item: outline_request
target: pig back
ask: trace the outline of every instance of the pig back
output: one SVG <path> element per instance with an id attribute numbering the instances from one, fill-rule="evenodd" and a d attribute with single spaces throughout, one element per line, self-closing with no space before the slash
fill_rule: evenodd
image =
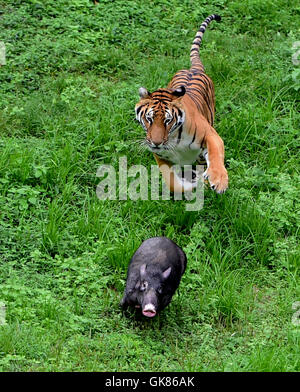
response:
<path id="1" fill-rule="evenodd" d="M 178 277 L 180 279 L 186 268 L 187 261 L 186 256 L 183 250 L 173 241 L 166 237 L 154 237 L 146 240 L 142 242 L 142 243 L 133 256 L 130 262 L 129 270 L 134 270 L 138 268 L 143 264 L 146 263 L 148 268 L 152 265 L 157 267 L 159 266 L 162 271 L 166 270 L 167 268 L 171 266 L 173 271 L 173 278 Z"/>

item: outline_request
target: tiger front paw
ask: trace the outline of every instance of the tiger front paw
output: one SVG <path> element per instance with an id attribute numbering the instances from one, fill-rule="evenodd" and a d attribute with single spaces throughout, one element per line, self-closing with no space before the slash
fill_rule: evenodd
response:
<path id="1" fill-rule="evenodd" d="M 209 167 L 203 174 L 204 179 L 208 179 L 211 187 L 215 191 L 220 194 L 225 192 L 227 190 L 228 186 L 228 176 L 227 171 L 225 167 L 219 168 L 215 168 Z"/>

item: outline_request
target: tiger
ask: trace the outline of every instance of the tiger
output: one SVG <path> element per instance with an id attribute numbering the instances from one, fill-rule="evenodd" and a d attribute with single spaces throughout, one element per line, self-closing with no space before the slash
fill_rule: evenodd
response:
<path id="1" fill-rule="evenodd" d="M 200 177 L 193 169 L 193 178 L 189 180 L 177 174 L 174 169 L 175 165 L 180 167 L 206 161 L 207 168 L 203 174 L 204 179 L 208 181 L 212 189 L 219 194 L 225 192 L 228 187 L 228 175 L 224 163 L 224 142 L 213 127 L 215 111 L 215 101 L 214 86 L 212 80 L 205 74 L 205 70 L 199 56 L 199 50 L 204 32 L 212 20 L 220 21 L 221 17 L 215 13 L 204 20 L 196 34 L 190 52 L 191 69 L 180 70 L 175 74 L 166 88 L 160 88 L 151 93 L 144 86 L 139 89 L 140 101 L 136 104 L 135 109 L 136 120 L 140 123 L 146 132 L 146 138 L 142 141 L 153 154 L 169 190 L 176 193 L 191 191 L 197 186 Z"/>

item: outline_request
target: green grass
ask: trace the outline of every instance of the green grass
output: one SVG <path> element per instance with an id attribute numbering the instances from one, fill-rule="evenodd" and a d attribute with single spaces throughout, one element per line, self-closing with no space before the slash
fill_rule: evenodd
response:
<path id="1" fill-rule="evenodd" d="M 37 1 L 0 1 L 0 40 L 6 43 L 7 65 L 0 67 L 0 298 L 7 305 L 7 324 L 0 326 L 0 371 L 300 371 L 300 327 L 292 324 L 292 304 L 300 300 L 299 279 L 299 179 L 299 92 L 298 67 L 292 63 L 292 44 L 299 39 L 299 10 L 292 1 L 197 1 L 101 1 L 98 6 L 87 0 Z M 142 137 L 143 130 L 134 120 L 134 106 L 138 99 L 138 87 L 143 86 L 151 90 L 165 86 L 178 69 L 189 67 L 189 51 L 195 33 L 203 19 L 211 13 L 219 13 L 223 18 L 222 24 L 212 23 L 205 34 L 200 55 L 216 88 L 216 128 L 225 142 L 230 188 L 222 197 L 205 190 L 204 209 L 198 212 L 186 212 L 185 201 L 101 201 L 96 197 L 97 167 L 107 162 L 118 168 L 119 157 L 127 155 L 128 167 L 141 163 L 150 169 L 155 160 L 149 152 L 137 150 L 134 142 Z M 170 305 L 152 321 L 130 312 L 123 316 L 118 305 L 123 292 L 129 259 L 142 240 L 156 235 L 165 235 L 176 241 L 187 253 L 188 265 L 180 286 Z"/>

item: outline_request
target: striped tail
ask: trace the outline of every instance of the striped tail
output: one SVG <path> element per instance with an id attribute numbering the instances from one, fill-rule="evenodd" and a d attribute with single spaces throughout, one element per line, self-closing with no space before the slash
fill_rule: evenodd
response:
<path id="1" fill-rule="evenodd" d="M 192 66 L 200 67 L 202 72 L 204 72 L 204 67 L 199 57 L 199 50 L 202 40 L 203 35 L 208 25 L 212 20 L 221 21 L 221 17 L 217 14 L 213 14 L 208 17 L 205 20 L 201 25 L 196 35 L 191 48 L 190 54 L 190 58 Z"/>

